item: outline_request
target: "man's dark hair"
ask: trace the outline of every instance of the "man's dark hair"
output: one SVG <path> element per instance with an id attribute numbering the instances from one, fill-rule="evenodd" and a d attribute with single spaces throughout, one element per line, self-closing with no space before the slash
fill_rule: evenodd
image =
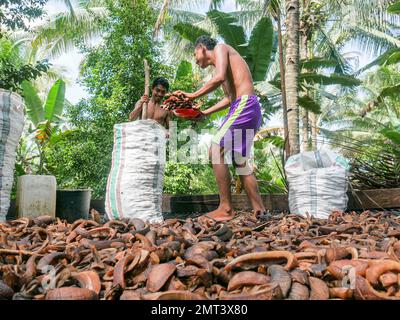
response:
<path id="1" fill-rule="evenodd" d="M 152 84 L 152 88 L 156 87 L 157 85 L 161 85 L 166 88 L 167 92 L 169 89 L 169 83 L 167 79 L 163 77 L 159 77 L 154 79 Z"/>
<path id="2" fill-rule="evenodd" d="M 202 44 L 203 45 L 209 50 L 213 50 L 217 44 L 217 41 L 214 39 L 206 35 L 202 35 L 196 40 L 195 44 L 195 48 Z"/>

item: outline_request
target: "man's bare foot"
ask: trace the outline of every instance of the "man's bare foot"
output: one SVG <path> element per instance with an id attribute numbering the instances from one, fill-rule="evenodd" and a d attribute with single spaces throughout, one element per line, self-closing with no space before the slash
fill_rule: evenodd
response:
<path id="1" fill-rule="evenodd" d="M 235 213 L 232 209 L 228 209 L 218 208 L 218 209 L 203 215 L 198 218 L 199 223 L 208 225 L 212 225 L 218 222 L 224 222 L 229 221 L 233 219 L 235 215 Z"/>

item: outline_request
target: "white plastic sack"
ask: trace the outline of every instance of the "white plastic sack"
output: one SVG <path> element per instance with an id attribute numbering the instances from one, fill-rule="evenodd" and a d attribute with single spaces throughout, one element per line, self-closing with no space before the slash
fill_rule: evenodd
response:
<path id="1" fill-rule="evenodd" d="M 112 165 L 108 180 L 105 206 L 108 219 L 137 218 L 151 222 L 162 222 L 162 198 L 164 174 L 166 154 L 166 146 L 165 129 L 154 120 L 142 120 L 132 122 L 114 125 L 114 146 L 112 158 Z"/>
<path id="2" fill-rule="evenodd" d="M 304 216 L 307 213 L 317 218 L 327 219 L 332 210 L 339 210 L 344 211 L 347 206 L 348 173 L 349 165 L 347 160 L 341 156 L 329 150 L 322 150 L 324 151 L 304 152 L 293 156 L 288 159 L 285 166 L 289 187 L 289 204 L 290 212 Z"/>
<path id="3" fill-rule="evenodd" d="M 13 182 L 13 176 L 16 154 L 16 148 L 24 127 L 24 105 L 21 96 L 6 90 L 0 89 L 0 221 L 5 220 L 10 204 L 10 198 Z"/>

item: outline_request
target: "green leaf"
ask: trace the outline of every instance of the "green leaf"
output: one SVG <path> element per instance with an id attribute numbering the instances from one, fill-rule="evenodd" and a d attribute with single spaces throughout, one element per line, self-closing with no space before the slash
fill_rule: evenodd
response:
<path id="1" fill-rule="evenodd" d="M 224 39 L 225 43 L 231 46 L 236 50 L 243 56 L 245 56 L 246 49 L 245 45 L 246 39 L 243 27 L 237 24 L 237 18 L 228 13 L 221 12 L 216 10 L 211 11 L 207 12 L 207 16 L 214 22 L 217 28 L 219 35 Z"/>
<path id="2" fill-rule="evenodd" d="M 221 110 L 217 112 L 212 113 L 209 117 L 211 121 L 214 121 L 221 118 L 225 117 L 227 113 L 227 111 L 228 110 L 225 109 Z"/>
<path id="3" fill-rule="evenodd" d="M 312 112 L 317 114 L 321 113 L 321 106 L 309 96 L 305 96 L 303 97 L 299 97 L 299 105 L 305 109 Z"/>
<path id="4" fill-rule="evenodd" d="M 272 22 L 269 17 L 264 17 L 258 21 L 252 32 L 247 50 L 247 55 L 246 60 L 248 64 L 254 81 L 263 81 L 268 70 L 271 61 L 271 57 L 274 38 L 274 32 Z"/>
<path id="5" fill-rule="evenodd" d="M 193 44 L 196 42 L 197 38 L 203 35 L 207 35 L 210 36 L 209 32 L 203 29 L 188 23 L 177 23 L 173 28 L 181 37 L 193 43 Z"/>
<path id="6" fill-rule="evenodd" d="M 398 2 L 397 2 L 393 4 L 388 7 L 388 12 L 391 13 L 395 13 L 400 14 L 400 1 Z"/>
<path id="7" fill-rule="evenodd" d="M 65 82 L 59 78 L 55 83 L 50 90 L 48 95 L 44 109 L 45 113 L 45 119 L 52 121 L 57 121 L 60 116 L 62 114 L 65 101 L 65 93 L 66 89 Z"/>
<path id="8" fill-rule="evenodd" d="M 67 136 L 75 132 L 75 130 L 65 130 L 67 131 L 57 133 L 52 135 L 51 136 L 49 141 L 51 145 L 53 145 L 57 143 Z"/>
<path id="9" fill-rule="evenodd" d="M 220 8 L 223 4 L 224 0 L 211 0 L 210 6 L 210 10 L 212 9 L 216 9 Z"/>
<path id="10" fill-rule="evenodd" d="M 301 73 L 299 76 L 299 81 L 300 83 L 304 82 L 308 84 L 308 85 L 319 84 L 327 86 L 332 85 L 339 85 L 347 87 L 352 87 L 360 85 L 362 82 L 354 77 L 346 75 L 338 74 L 332 74 L 328 76 L 316 73 Z M 271 81 L 269 83 L 279 89 L 281 85 L 280 77 L 280 73 Z"/>
<path id="11" fill-rule="evenodd" d="M 26 111 L 30 120 L 34 125 L 36 127 L 39 122 L 43 121 L 44 117 L 44 112 L 43 108 L 42 103 L 37 93 L 35 88 L 31 85 L 31 83 L 26 80 L 22 82 L 22 88 L 26 107 Z"/>
<path id="12" fill-rule="evenodd" d="M 393 96 L 399 96 L 400 94 L 400 84 L 396 84 L 398 85 L 387 87 L 385 87 L 381 92 L 377 99 L 380 101 L 383 98 Z"/>
<path id="13" fill-rule="evenodd" d="M 300 69 L 312 69 L 329 68 L 337 67 L 338 63 L 336 60 L 318 57 L 306 60 L 301 60 L 300 63 Z"/>
<path id="14" fill-rule="evenodd" d="M 390 128 L 387 128 L 383 129 L 379 132 L 396 144 L 400 146 L 400 131 Z"/>
<path id="15" fill-rule="evenodd" d="M 326 85 L 340 85 L 348 87 L 352 87 L 360 85 L 362 82 L 354 77 L 352 76 L 343 75 L 339 74 L 332 74 L 328 76 L 320 74 L 314 73 L 302 73 L 299 77 L 299 82 L 305 81 L 306 83 Z"/>
<path id="16" fill-rule="evenodd" d="M 358 75 L 367 70 L 375 66 L 380 65 L 378 66 L 395 64 L 400 62 L 400 48 L 392 48 L 381 55 L 374 60 L 373 61 L 357 71 L 354 75 Z"/>
<path id="17" fill-rule="evenodd" d="M 192 64 L 189 62 L 185 60 L 183 60 L 179 65 L 176 72 L 175 81 L 178 81 L 189 76 L 191 76 L 193 75 Z"/>
<path id="18" fill-rule="evenodd" d="M 15 164 L 15 169 L 17 176 L 21 176 L 26 174 L 25 170 L 24 169 L 22 164 L 17 162 Z"/>
<path id="19" fill-rule="evenodd" d="M 265 143 L 270 143 L 276 147 L 279 148 L 283 148 L 284 146 L 284 139 L 282 137 L 278 136 L 268 136 L 258 141 Z"/>

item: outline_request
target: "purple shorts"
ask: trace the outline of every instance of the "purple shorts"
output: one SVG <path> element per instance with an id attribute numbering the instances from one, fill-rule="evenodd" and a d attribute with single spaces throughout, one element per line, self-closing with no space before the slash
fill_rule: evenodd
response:
<path id="1" fill-rule="evenodd" d="M 212 142 L 220 145 L 227 152 L 231 151 L 233 157 L 235 153 L 239 154 L 243 157 L 248 158 L 250 155 L 251 148 L 253 144 L 254 137 L 261 125 L 262 119 L 261 108 L 257 98 L 255 95 L 245 95 L 238 98 L 232 103 L 228 114 L 224 120 L 218 131 L 213 138 Z"/>

